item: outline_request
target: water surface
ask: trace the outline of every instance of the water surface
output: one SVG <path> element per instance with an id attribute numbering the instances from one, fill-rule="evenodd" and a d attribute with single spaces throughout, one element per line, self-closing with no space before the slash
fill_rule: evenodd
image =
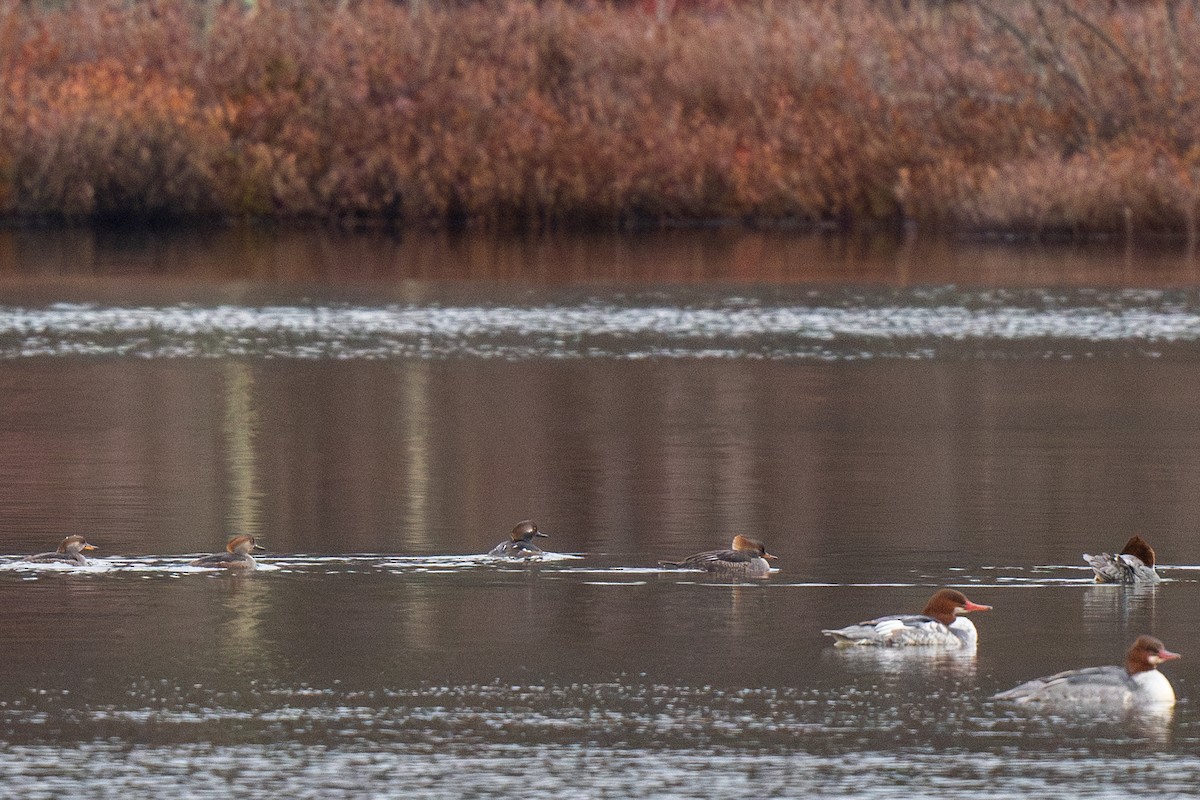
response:
<path id="1" fill-rule="evenodd" d="M 0 234 L 0 476 L 4 658 L 0 663 L 0 792 L 8 796 L 307 797 L 911 795 L 1115 797 L 1151 784 L 1159 795 L 1188 795 L 1200 776 L 1196 706 L 1200 557 L 1193 535 L 1200 475 L 1200 293 L 1187 257 L 1161 252 L 863 243 L 711 231 L 530 241 L 229 232 L 130 237 L 72 232 Z M 1172 716 L 1101 718 L 1020 716 L 987 700 L 996 691 L 1061 668 L 1117 662 L 1129 640 L 1146 631 L 1185 655 L 1166 669 L 1182 701 Z M 819 629 L 920 606 L 944 584 L 996 609 L 977 618 L 982 644 L 974 656 L 836 651 Z M 736 532 L 760 536 L 781 559 L 769 580 L 739 583 L 655 570 L 656 561 L 726 544 Z M 1080 554 L 1117 547 L 1135 531 L 1152 541 L 1164 565 L 1162 586 L 1138 591 L 1092 584 Z M 497 565 L 479 557 L 525 517 L 535 517 L 563 557 L 528 566 Z M 187 566 L 193 554 L 219 549 L 233 531 L 260 535 L 270 550 L 257 574 L 233 577 Z M 68 532 L 85 532 L 106 559 L 86 569 L 28 569 L 16 556 L 47 549 Z"/>

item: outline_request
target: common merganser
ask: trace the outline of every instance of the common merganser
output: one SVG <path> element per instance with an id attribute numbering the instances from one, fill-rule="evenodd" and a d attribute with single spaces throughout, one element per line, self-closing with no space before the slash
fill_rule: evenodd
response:
<path id="1" fill-rule="evenodd" d="M 1138 535 L 1134 535 L 1125 545 L 1121 552 L 1115 555 L 1104 553 L 1094 556 L 1085 553 L 1083 557 L 1095 571 L 1095 581 L 1102 583 L 1158 583 L 1161 579 L 1155 569 L 1155 553 L 1152 547 Z"/>
<path id="2" fill-rule="evenodd" d="M 256 568 L 256 562 L 251 554 L 251 550 L 266 550 L 258 544 L 254 536 L 246 535 L 238 535 L 230 539 L 226 547 L 226 552 L 201 557 L 191 562 L 191 566 L 252 570 Z"/>
<path id="3" fill-rule="evenodd" d="M 56 551 L 38 554 L 27 557 L 25 561 L 41 563 L 53 563 L 62 562 L 83 565 L 89 564 L 89 560 L 82 555 L 82 551 L 91 551 L 98 548 L 87 542 L 84 536 L 78 535 L 71 535 L 63 539 Z"/>
<path id="4" fill-rule="evenodd" d="M 759 540 L 737 534 L 732 541 L 732 549 L 707 551 L 691 555 L 681 561 L 660 561 L 659 566 L 670 569 L 696 569 L 733 577 L 766 577 L 770 571 L 769 559 L 774 561 L 777 557 L 767 552 L 764 544 Z"/>
<path id="5" fill-rule="evenodd" d="M 973 623 L 962 615 L 972 611 L 991 611 L 991 606 L 973 603 L 957 590 L 941 589 L 932 596 L 920 615 L 890 615 L 863 622 L 840 629 L 826 629 L 821 632 L 836 638 L 835 646 L 928 646 L 948 648 L 974 648 L 979 637 Z"/>
<path id="6" fill-rule="evenodd" d="M 1160 640 L 1152 636 L 1141 635 L 1126 653 L 1125 666 L 1102 666 L 1061 672 L 1051 676 L 1032 680 L 994 696 L 994 700 L 1021 704 L 1042 703 L 1066 703 L 1097 708 L 1124 710 L 1134 708 L 1174 706 L 1175 696 L 1169 680 L 1156 669 L 1163 662 L 1179 658 L 1179 654 L 1168 651 Z"/>
<path id="7" fill-rule="evenodd" d="M 528 559 L 545 552 L 531 541 L 536 537 L 543 538 L 549 538 L 549 534 L 540 531 L 534 520 L 526 520 L 517 524 L 510 533 L 510 539 L 502 542 L 489 551 L 488 556 L 497 558 L 518 559 Z"/>

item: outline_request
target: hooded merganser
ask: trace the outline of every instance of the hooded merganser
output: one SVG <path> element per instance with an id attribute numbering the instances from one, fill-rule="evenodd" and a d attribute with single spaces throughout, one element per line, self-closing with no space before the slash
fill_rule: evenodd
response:
<path id="1" fill-rule="evenodd" d="M 98 548 L 87 542 L 84 536 L 78 535 L 71 535 L 63 539 L 56 551 L 38 554 L 27 557 L 26 561 L 42 563 L 53 563 L 57 562 L 72 563 L 79 565 L 85 565 L 90 562 L 82 555 L 82 551 L 91 551 Z"/>
<path id="2" fill-rule="evenodd" d="M 1158 583 L 1161 579 L 1155 569 L 1155 553 L 1152 547 L 1138 535 L 1134 535 L 1125 545 L 1121 552 L 1115 555 L 1104 553 L 1094 556 L 1085 553 L 1084 558 L 1094 570 L 1096 583 Z"/>
<path id="3" fill-rule="evenodd" d="M 511 532 L 510 539 L 502 542 L 489 551 L 488 556 L 497 558 L 520 559 L 525 559 L 542 554 L 544 551 L 531 541 L 536 537 L 549 538 L 549 535 L 539 530 L 535 522 L 531 520 L 526 520 L 517 524 Z"/>
<path id="4" fill-rule="evenodd" d="M 254 536 L 246 535 L 239 535 L 230 539 L 226 547 L 226 552 L 205 556 L 190 562 L 190 566 L 210 567 L 236 569 L 256 569 L 256 562 L 251 554 L 251 550 L 266 550 L 258 544 Z"/>
<path id="5" fill-rule="evenodd" d="M 766 577 L 770 571 L 768 560 L 775 560 L 777 557 L 767 552 L 764 544 L 759 540 L 740 535 L 736 535 L 732 542 L 732 549 L 707 551 L 692 555 L 678 562 L 660 561 L 659 566 L 670 569 L 696 569 L 728 576 L 753 577 Z"/>
<path id="6" fill-rule="evenodd" d="M 863 622 L 840 629 L 827 629 L 822 632 L 835 638 L 838 646 L 864 645 L 891 646 L 913 645 L 952 648 L 974 648 L 979 637 L 973 623 L 962 615 L 972 611 L 991 610 L 991 606 L 976 604 L 967 599 L 963 593 L 952 589 L 941 589 L 933 595 L 920 615 L 890 615 Z"/>
<path id="7" fill-rule="evenodd" d="M 1046 677 L 1032 680 L 994 696 L 995 700 L 1026 704 L 1036 703 L 1077 705 L 1082 708 L 1106 708 L 1119 711 L 1140 708 L 1173 706 L 1176 698 L 1170 683 L 1156 668 L 1165 661 L 1179 658 L 1179 654 L 1168 651 L 1159 639 L 1144 634 L 1136 640 L 1127 652 L 1124 666 L 1104 666 L 1065 671 Z"/>

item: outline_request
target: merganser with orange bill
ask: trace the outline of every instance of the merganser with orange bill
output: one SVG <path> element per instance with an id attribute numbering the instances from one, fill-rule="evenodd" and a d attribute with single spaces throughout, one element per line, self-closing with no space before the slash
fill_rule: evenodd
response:
<path id="1" fill-rule="evenodd" d="M 549 534 L 540 531 L 534 520 L 525 520 L 517 524 L 511 532 L 509 539 L 498 544 L 488 553 L 490 557 L 521 560 L 531 558 L 543 554 L 543 550 L 532 542 L 534 538 L 549 538 Z"/>
<path id="2" fill-rule="evenodd" d="M 976 646 L 978 635 L 974 624 L 963 615 L 970 612 L 991 610 L 992 606 L 977 604 L 969 600 L 962 592 L 946 588 L 938 591 L 930 599 L 920 615 L 891 615 L 863 622 L 840 629 L 827 629 L 822 632 L 834 637 L 836 646 L 922 646 L 948 648 L 972 648 Z"/>
<path id="3" fill-rule="evenodd" d="M 249 570 L 255 569 L 257 565 L 255 560 L 251 554 L 253 550 L 266 550 L 263 546 L 259 545 L 254 537 L 249 535 L 239 535 L 231 538 L 225 547 L 227 552 L 204 556 L 191 562 L 191 566 Z"/>
<path id="4" fill-rule="evenodd" d="M 1142 708 L 1163 708 L 1173 706 L 1176 698 L 1170 683 L 1156 668 L 1163 662 L 1179 658 L 1179 654 L 1168 651 L 1160 640 L 1143 634 L 1135 641 L 1127 652 L 1124 666 L 1101 666 L 1061 672 L 1051 676 L 1032 680 L 994 696 L 993 700 L 1023 704 L 1073 705 L 1085 708 L 1125 711 Z"/>
<path id="5" fill-rule="evenodd" d="M 92 551 L 98 549 L 93 545 L 87 542 L 85 537 L 80 535 L 72 535 L 64 538 L 58 547 L 56 551 L 38 554 L 27 557 L 25 561 L 40 563 L 69 563 L 79 565 L 87 565 L 90 561 L 81 554 L 85 551 Z"/>
<path id="6" fill-rule="evenodd" d="M 1085 553 L 1083 557 L 1094 570 L 1096 582 L 1132 584 L 1137 583 L 1158 583 L 1161 579 L 1155 569 L 1155 553 L 1152 547 L 1138 535 L 1134 535 L 1125 545 L 1121 552 L 1115 555 L 1104 553 L 1094 556 Z"/>
<path id="7" fill-rule="evenodd" d="M 759 540 L 737 534 L 732 541 L 732 549 L 707 551 L 692 555 L 678 562 L 660 561 L 659 566 L 669 569 L 695 569 L 732 577 L 746 577 L 759 578 L 768 576 L 771 568 L 769 561 L 778 558 L 767 552 L 764 543 Z"/>

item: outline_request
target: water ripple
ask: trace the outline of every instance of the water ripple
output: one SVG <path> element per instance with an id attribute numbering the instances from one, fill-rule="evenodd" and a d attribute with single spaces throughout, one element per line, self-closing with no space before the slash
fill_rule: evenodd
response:
<path id="1" fill-rule="evenodd" d="M 907 669 L 880 681 L 867 674 L 834 692 L 781 688 L 723 688 L 619 681 L 605 683 L 449 685 L 355 691 L 261 682 L 252 708 L 241 695 L 164 682 L 134 681 L 128 704 L 77 704 L 75 698 L 40 694 L 4 705 L 0 721 L 9 741 L 0 754 L 0 782 L 15 796 L 283 797 L 623 796 L 762 797 L 764 785 L 785 796 L 908 797 L 951 791 L 957 797 L 1123 796 L 1153 775 L 1156 795 L 1187 795 L 1200 772 L 1187 725 L 1174 728 L 1180 749 L 1172 751 L 1170 720 L 1027 718 L 1000 711 L 973 697 L 974 672 L 949 669 L 935 685 L 905 679 Z M 83 733 L 127 730 L 132 725 L 141 733 L 137 744 Z M 908 745 L 895 746 L 903 730 Z"/>
<path id="2" fill-rule="evenodd" d="M 63 356 L 131 356 L 152 358 L 259 357 L 302 359 L 487 358 L 517 359 L 640 358 L 748 358 L 826 360 L 881 358 L 1000 357 L 1065 358 L 1116 354 L 1156 356 L 1182 349 L 1200 356 L 1200 295 L 1190 291 L 1075 290 L 1064 292 L 959 291 L 949 288 L 896 291 L 809 290 L 798 297 L 706 297 L 684 305 L 659 294 L 586 298 L 545 304 L 401 305 L 370 307 L 348 305 L 174 306 L 113 307 L 88 304 L 57 304 L 42 308 L 0 307 L 0 358 Z"/>

